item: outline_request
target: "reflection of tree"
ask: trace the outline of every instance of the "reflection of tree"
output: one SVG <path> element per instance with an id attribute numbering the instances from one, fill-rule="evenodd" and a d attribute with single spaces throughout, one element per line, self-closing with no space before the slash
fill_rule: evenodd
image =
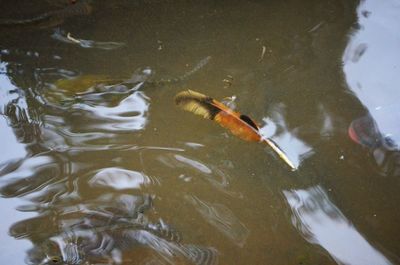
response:
<path id="1" fill-rule="evenodd" d="M 55 264 L 59 261 L 71 264 L 81 264 L 85 261 L 108 264 L 122 260 L 124 251 L 138 248 L 138 261 L 143 256 L 149 259 L 157 259 L 172 262 L 178 260 L 187 261 L 193 264 L 214 264 L 216 260 L 216 253 L 214 249 L 181 244 L 178 240 L 182 237 L 161 220 L 156 218 L 152 223 L 148 218 L 146 212 L 151 206 L 151 196 L 143 194 L 133 195 L 109 190 L 116 181 L 124 180 L 122 187 L 128 183 L 133 183 L 138 186 L 126 186 L 125 189 L 134 188 L 139 189 L 141 185 L 146 183 L 147 179 L 139 173 L 131 174 L 126 173 L 129 178 L 124 178 L 121 171 L 111 169 L 105 174 L 101 175 L 96 166 L 100 164 L 104 167 L 117 165 L 111 160 L 117 156 L 121 156 L 128 151 L 123 149 L 119 151 L 113 148 L 104 151 L 99 144 L 99 150 L 91 150 L 86 150 L 67 136 L 57 133 L 54 127 L 50 138 L 45 131 L 40 132 L 46 137 L 59 143 L 76 143 L 71 148 L 75 148 L 79 151 L 74 151 L 65 146 L 61 151 L 51 150 L 45 151 L 7 165 L 1 172 L 2 180 L 0 191 L 4 197 L 24 196 L 30 200 L 31 204 L 20 208 L 20 210 L 39 212 L 39 216 L 16 223 L 10 228 L 10 234 L 16 238 L 25 238 L 31 240 L 34 246 L 28 253 L 28 261 L 33 264 Z M 97 161 L 93 164 L 87 163 L 83 166 L 80 161 L 85 161 L 84 157 L 96 153 Z M 48 142 L 39 143 L 42 151 L 47 146 Z M 83 193 L 90 188 L 90 196 Z M 70 134 L 74 136 L 79 138 L 79 134 Z M 34 144 L 30 146 L 34 151 Z"/>
<path id="2" fill-rule="evenodd" d="M 38 142 L 40 138 L 39 120 L 38 117 L 37 112 L 34 108 L 30 108 L 32 102 L 32 98 L 29 92 L 27 92 L 32 83 L 28 80 L 22 81 L 20 76 L 9 74 L 7 75 L 3 74 L 0 78 L 0 84 L 1 84 L 4 96 L 0 103 L 0 112 L 7 120 L 8 124 L 13 130 L 19 142 L 27 144 Z M 0 64 L 6 71 L 14 66 L 10 64 L 4 62 Z"/>
<path id="3" fill-rule="evenodd" d="M 54 79 L 63 78 L 66 72 L 58 69 L 44 71 L 45 67 L 31 68 L 31 60 L 25 58 L 23 63 L 11 60 L 6 67 L 7 77 L 10 85 L 8 102 L 4 102 L 4 115 L 13 129 L 19 141 L 24 143 L 28 152 L 28 157 L 13 161 L 1 167 L 0 193 L 4 197 L 22 197 L 30 202 L 17 210 L 24 211 L 37 212 L 38 216 L 20 221 L 9 227 L 10 235 L 18 239 L 22 238 L 30 240 L 34 245 L 28 253 L 27 262 L 34 264 L 81 264 L 85 262 L 100 264 L 116 264 L 124 262 L 124 253 L 134 249 L 135 262 L 155 262 L 162 264 L 180 262 L 186 264 L 206 265 L 218 262 L 216 249 L 181 243 L 181 235 L 164 222 L 154 209 L 151 202 L 153 197 L 140 189 L 151 180 L 141 172 L 120 169 L 119 158 L 138 155 L 132 152 L 132 137 L 145 128 L 148 118 L 149 99 L 142 91 L 136 91 L 135 83 L 130 87 L 111 87 L 90 93 L 80 101 L 67 104 L 56 100 L 48 94 L 59 93 L 60 99 L 72 97 L 57 89 L 51 90 L 50 76 Z M 10 71 L 18 64 L 18 71 Z"/>

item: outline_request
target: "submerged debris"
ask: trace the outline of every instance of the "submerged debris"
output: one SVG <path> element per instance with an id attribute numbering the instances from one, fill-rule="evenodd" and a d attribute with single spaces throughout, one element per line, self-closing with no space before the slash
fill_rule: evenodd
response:
<path id="1" fill-rule="evenodd" d="M 230 88 L 232 86 L 233 82 L 233 76 L 229 75 L 227 75 L 227 77 L 221 81 L 224 83 L 224 88 Z"/>
<path id="2" fill-rule="evenodd" d="M 105 42 L 89 40 L 74 38 L 76 37 L 72 37 L 71 32 L 66 34 L 62 31 L 58 29 L 53 33 L 52 38 L 67 43 L 74 44 L 78 45 L 83 48 L 93 48 L 107 50 L 111 50 L 120 48 L 125 46 L 126 44 L 122 42 Z"/>
<path id="3" fill-rule="evenodd" d="M 262 49 L 261 55 L 259 61 L 260 63 L 264 58 L 266 51 L 266 46 L 264 45 L 263 44 Z"/>

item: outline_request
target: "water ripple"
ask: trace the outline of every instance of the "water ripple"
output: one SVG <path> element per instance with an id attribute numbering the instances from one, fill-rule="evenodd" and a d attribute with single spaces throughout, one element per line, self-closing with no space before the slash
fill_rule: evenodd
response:
<path id="1" fill-rule="evenodd" d="M 125 131 L 140 130 L 144 128 L 147 122 L 147 118 L 149 106 L 149 99 L 143 92 L 137 91 L 119 102 L 116 106 L 92 106 L 85 104 L 78 104 L 74 105 L 72 111 L 79 111 L 79 115 L 83 118 L 89 118 L 89 124 L 87 124 L 87 129 L 96 131 L 100 130 L 113 131 Z"/>
<path id="2" fill-rule="evenodd" d="M 244 224 L 240 222 L 240 221 L 231 210 L 222 204 L 205 202 L 204 200 L 201 200 L 195 196 L 191 196 L 187 195 L 185 199 L 194 205 L 197 211 L 201 214 L 204 219 L 220 231 L 229 238 L 237 245 L 241 247 L 245 245 L 247 237 L 249 236 L 249 231 Z"/>
<path id="3" fill-rule="evenodd" d="M 63 111 L 64 118 L 57 113 L 53 114 L 49 113 L 42 118 L 46 125 L 42 129 L 42 134 L 41 138 L 44 140 L 44 144 L 51 149 L 62 151 L 65 150 L 79 149 L 88 151 L 93 150 L 120 149 L 127 148 L 124 144 L 118 142 L 126 140 L 124 137 L 117 137 L 117 135 L 143 130 L 148 122 L 149 111 L 149 99 L 141 92 L 137 91 L 128 96 L 113 106 L 92 106 L 85 104 L 74 104 L 71 109 Z"/>
<path id="4" fill-rule="evenodd" d="M 161 239 L 146 231 L 130 231 L 126 233 L 125 232 L 125 236 L 131 238 L 135 238 L 138 242 L 151 248 L 156 251 L 164 259 L 174 265 L 176 261 L 185 258 L 192 262 L 192 264 L 199 265 L 212 265 L 218 263 L 217 255 L 218 251 L 213 248 L 208 248 L 191 245 L 186 245 L 182 246 L 168 242 L 168 241 Z"/>
<path id="5" fill-rule="evenodd" d="M 174 155 L 175 159 L 198 170 L 203 173 L 207 174 L 211 174 L 212 173 L 211 169 L 204 164 L 192 159 L 187 158 L 181 155 Z"/>
<path id="6" fill-rule="evenodd" d="M 11 197 L 23 195 L 45 187 L 52 182 L 56 181 L 61 178 L 62 172 L 59 161 L 54 160 L 53 156 L 37 156 L 20 161 L 16 161 L 14 166 L 10 165 L 2 169 L 0 173 L 1 178 L 0 187 L 0 193 L 5 197 Z"/>
<path id="7" fill-rule="evenodd" d="M 35 242 L 34 246 L 28 253 L 28 261 L 32 264 L 44 264 L 48 261 L 55 260 L 70 264 L 85 264 L 103 259 L 109 262 L 105 264 L 122 262 L 123 252 L 134 249 L 137 264 L 141 264 L 142 255 L 150 250 L 164 261 L 174 264 L 176 262 L 189 262 L 196 265 L 214 265 L 218 263 L 218 251 L 211 247 L 205 247 L 192 244 L 184 244 L 177 242 L 176 234 L 161 219 L 155 223 L 151 222 L 146 213 L 151 210 L 151 196 L 136 196 L 128 194 L 115 194 L 109 193 L 100 196 L 94 200 L 79 204 L 74 207 L 64 207 L 50 208 L 39 216 L 17 222 L 10 229 L 10 234 L 16 238 L 28 238 Z M 54 219 L 52 227 L 48 225 L 49 219 Z"/>

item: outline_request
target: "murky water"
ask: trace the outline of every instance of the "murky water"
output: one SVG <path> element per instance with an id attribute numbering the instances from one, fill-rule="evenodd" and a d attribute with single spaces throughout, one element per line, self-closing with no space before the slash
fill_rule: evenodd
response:
<path id="1" fill-rule="evenodd" d="M 166 0 L 112 1 L 7 1 L 2 2 L 0 25 L 0 127 L 3 149 L 0 155 L 0 193 L 1 197 L 0 258 L 2 264 L 300 264 L 340 264 L 363 265 L 399 264 L 400 243 L 400 189 L 399 123 L 399 91 L 400 6 L 397 0 L 251 1 L 170 1 Z M 174 105 L 174 95 L 189 88 L 220 100 L 232 97 L 237 110 L 250 116 L 261 125 L 260 133 L 276 141 L 299 169 L 292 172 L 267 145 L 246 142 L 234 136 L 213 122 L 179 109 Z"/>

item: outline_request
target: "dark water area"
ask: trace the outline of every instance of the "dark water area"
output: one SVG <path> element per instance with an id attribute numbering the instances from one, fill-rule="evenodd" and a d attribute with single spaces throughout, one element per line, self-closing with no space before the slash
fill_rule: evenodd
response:
<path id="1" fill-rule="evenodd" d="M 316 264 L 377 265 L 400 264 L 400 183 L 399 120 L 400 4 L 397 0 L 244 1 L 94 0 L 15 1 L 3 0 L 0 15 L 0 131 L 2 147 L 0 154 L 0 206 L 2 218 L 0 229 L 0 260 L 2 264 L 276 264 Z M 174 95 L 189 88 L 226 103 L 255 120 L 260 126 L 259 132 L 279 145 L 298 169 L 292 171 L 266 144 L 242 141 L 213 122 L 179 109 L 174 102 Z"/>

